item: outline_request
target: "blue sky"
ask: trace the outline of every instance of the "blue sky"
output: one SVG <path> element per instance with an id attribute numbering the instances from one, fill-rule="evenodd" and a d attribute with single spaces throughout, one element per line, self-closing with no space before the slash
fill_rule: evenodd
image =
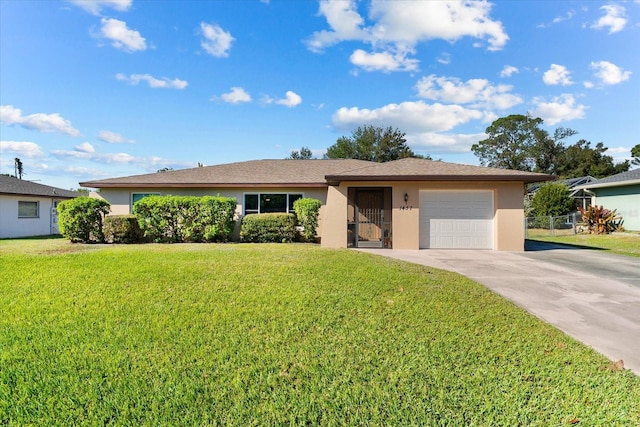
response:
<path id="1" fill-rule="evenodd" d="M 318 157 L 339 138 L 361 125 L 392 126 L 405 132 L 412 150 L 449 162 L 479 164 L 469 147 L 484 137 L 484 130 L 494 119 L 511 114 L 529 114 L 543 118 L 549 132 L 562 125 L 580 132 L 569 143 L 581 138 L 610 147 L 608 153 L 619 161 L 627 159 L 640 134 L 640 1 L 557 1 L 276 1 L 141 1 L 137 0 L 57 1 L 0 0 L 0 173 L 13 173 L 15 156 L 22 160 L 27 179 L 64 188 L 77 188 L 80 181 L 153 172 L 164 167 L 180 168 L 266 158 L 283 158 L 305 145 Z"/>

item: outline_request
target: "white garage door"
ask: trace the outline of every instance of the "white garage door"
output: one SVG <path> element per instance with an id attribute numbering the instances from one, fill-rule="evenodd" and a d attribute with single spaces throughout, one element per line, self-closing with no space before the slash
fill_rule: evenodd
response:
<path id="1" fill-rule="evenodd" d="M 420 191 L 420 248 L 489 249 L 493 249 L 493 219 L 494 215 L 493 202 L 493 193 L 489 191 Z"/>

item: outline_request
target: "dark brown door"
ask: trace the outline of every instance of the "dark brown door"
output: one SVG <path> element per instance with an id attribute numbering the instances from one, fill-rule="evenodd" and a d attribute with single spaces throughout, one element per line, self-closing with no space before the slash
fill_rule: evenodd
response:
<path id="1" fill-rule="evenodd" d="M 381 189 L 359 189 L 356 193 L 356 233 L 357 237 L 356 242 L 356 247 L 383 247 L 383 238 L 382 234 L 384 218 L 384 191 Z"/>

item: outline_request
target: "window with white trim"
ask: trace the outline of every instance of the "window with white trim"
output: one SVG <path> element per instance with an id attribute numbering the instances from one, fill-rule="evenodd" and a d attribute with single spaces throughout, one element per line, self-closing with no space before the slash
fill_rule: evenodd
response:
<path id="1" fill-rule="evenodd" d="M 39 201 L 18 201 L 18 218 L 39 218 Z"/>
<path id="2" fill-rule="evenodd" d="M 244 195 L 244 215 L 262 213 L 274 213 L 278 212 L 283 213 L 294 213 L 293 204 L 296 200 L 303 198 L 303 194 L 297 193 L 248 193 Z"/>
<path id="3" fill-rule="evenodd" d="M 160 193 L 131 193 L 131 199 L 130 212 L 133 213 L 133 206 L 134 206 L 136 202 L 146 197 L 156 195 L 160 195 Z"/>

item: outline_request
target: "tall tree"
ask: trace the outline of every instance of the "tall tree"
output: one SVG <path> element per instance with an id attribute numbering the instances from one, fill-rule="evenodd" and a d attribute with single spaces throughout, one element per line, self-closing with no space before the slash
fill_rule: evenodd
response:
<path id="1" fill-rule="evenodd" d="M 299 150 L 292 150 L 290 156 L 286 158 L 288 159 L 301 160 L 308 160 L 313 159 L 313 155 L 311 151 L 308 147 L 304 146 L 298 151 Z"/>
<path id="2" fill-rule="evenodd" d="M 543 124 L 542 118 L 533 118 L 527 115 L 512 115 L 495 120 L 486 130 L 488 138 L 479 142 L 471 147 L 472 152 L 479 158 L 482 165 L 503 168 L 539 172 L 558 175 L 564 178 L 571 178 L 589 175 L 598 178 L 625 171 L 629 169 L 629 161 L 615 164 L 612 157 L 604 154 L 607 150 L 602 143 L 598 143 L 595 147 L 591 147 L 590 142 L 583 139 L 572 145 L 566 146 L 564 140 L 578 133 L 573 129 L 558 127 L 552 136 L 539 127 Z"/>
<path id="3" fill-rule="evenodd" d="M 324 158 L 333 159 L 349 158 L 354 159 L 367 160 L 377 162 L 385 162 L 410 157 L 415 157 L 424 158 L 424 156 L 418 155 L 411 150 L 406 143 L 405 133 L 391 127 L 383 128 L 369 125 L 359 127 L 353 131 L 351 137 L 339 137 L 335 144 L 328 148 Z"/>
<path id="4" fill-rule="evenodd" d="M 631 150 L 631 156 L 634 158 L 631 160 L 631 164 L 636 165 L 640 165 L 640 144 L 636 144 Z"/>
<path id="5" fill-rule="evenodd" d="M 14 176 L 19 179 L 22 180 L 23 175 L 24 173 L 23 168 L 23 164 L 20 159 L 16 157 L 14 160 L 14 171 L 15 175 Z"/>
<path id="6" fill-rule="evenodd" d="M 601 142 L 597 143 L 595 147 L 591 147 L 591 142 L 582 139 L 574 144 L 566 148 L 560 156 L 557 168 L 557 174 L 566 178 L 585 176 L 589 175 L 595 178 L 600 178 L 627 171 L 630 165 L 628 160 L 622 163 L 614 164 L 613 157 L 603 154 L 609 149 Z"/>
<path id="7" fill-rule="evenodd" d="M 543 144 L 548 143 L 548 134 L 538 127 L 544 122 L 541 118 L 533 118 L 527 115 L 510 115 L 494 121 L 486 130 L 488 138 L 480 141 L 471 147 L 472 152 L 479 158 L 481 165 L 493 167 L 529 171 L 533 171 L 536 165 L 532 157 L 532 153 L 539 142 Z M 552 151 L 556 149 L 554 144 Z"/>

